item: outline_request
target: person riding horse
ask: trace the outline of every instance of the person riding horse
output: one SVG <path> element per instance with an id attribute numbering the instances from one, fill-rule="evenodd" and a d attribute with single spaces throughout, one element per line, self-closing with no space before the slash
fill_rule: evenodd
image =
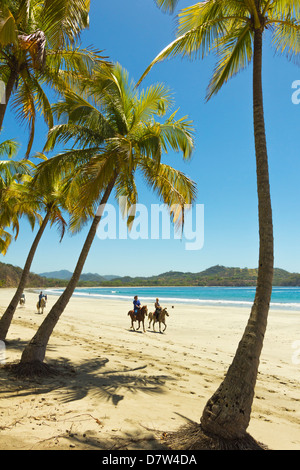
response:
<path id="1" fill-rule="evenodd" d="M 154 317 L 156 317 L 158 321 L 159 312 L 160 313 L 162 309 L 162 308 L 159 303 L 159 299 L 157 298 L 156 297 L 155 308 Z"/>
<path id="2" fill-rule="evenodd" d="M 134 313 L 136 316 L 138 312 L 141 307 L 141 304 L 139 300 L 138 301 L 138 296 L 135 296 L 134 299 L 133 303 L 134 307 Z"/>

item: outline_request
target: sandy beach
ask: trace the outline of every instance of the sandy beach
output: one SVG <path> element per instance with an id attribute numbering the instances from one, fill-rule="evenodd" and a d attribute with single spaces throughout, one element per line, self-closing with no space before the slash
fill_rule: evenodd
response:
<path id="1" fill-rule="evenodd" d="M 1 392 L 0 411 L 0 450 L 42 450 L 47 449 L 100 450 L 143 449 L 150 450 L 163 448 L 162 433 L 174 431 L 191 420 L 198 422 L 205 404 L 219 385 L 231 362 L 249 315 L 249 308 L 207 307 L 175 304 L 174 308 L 169 307 L 166 332 L 162 334 L 146 327 L 146 333 L 130 331 L 130 319 L 126 313 L 132 308 L 129 302 L 76 297 L 72 299 L 56 327 L 48 345 L 46 362 L 56 363 L 62 374 L 47 379 L 21 380 L 9 377 L 4 369 L 0 369 Z M 299 312 L 271 310 L 261 361 L 249 432 L 253 437 L 273 450 L 300 450 L 300 394 L 299 390 L 300 356 L 295 348 L 296 340 L 299 348 L 300 332 Z M 7 338 L 6 363 L 18 361 L 24 346 L 29 341 L 55 301 L 56 296 L 49 296 L 45 315 L 38 315 L 36 311 L 37 293 L 26 292 L 26 305 L 18 307 Z M 1 316 L 12 297 L 14 289 L 0 289 L 0 312 Z"/>

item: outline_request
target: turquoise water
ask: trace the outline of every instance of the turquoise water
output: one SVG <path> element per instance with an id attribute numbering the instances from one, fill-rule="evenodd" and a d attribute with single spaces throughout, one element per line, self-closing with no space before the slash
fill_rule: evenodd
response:
<path id="1" fill-rule="evenodd" d="M 134 295 L 138 295 L 139 299 L 143 302 L 150 304 L 155 302 L 157 296 L 160 300 L 160 304 L 169 303 L 175 303 L 179 302 L 202 305 L 245 306 L 251 306 L 255 295 L 255 287 L 134 287 L 112 288 L 80 288 L 76 289 L 73 295 L 78 296 L 101 298 L 120 300 L 127 300 L 132 303 Z M 300 287 L 274 287 L 272 292 L 271 307 L 276 308 L 286 308 L 296 310 L 300 310 Z M 60 289 L 47 290 L 50 295 L 52 293 L 59 294 L 64 291 Z"/>

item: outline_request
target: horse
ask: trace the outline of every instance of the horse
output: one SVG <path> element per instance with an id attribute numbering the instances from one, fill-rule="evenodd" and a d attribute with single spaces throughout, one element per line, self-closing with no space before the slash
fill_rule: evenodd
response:
<path id="1" fill-rule="evenodd" d="M 149 324 L 148 328 L 150 328 L 151 324 L 152 321 L 153 323 L 153 331 L 155 331 L 155 327 L 154 326 L 156 322 L 159 322 L 159 329 L 160 333 L 162 333 L 161 329 L 161 325 L 162 323 L 165 327 L 163 331 L 163 332 L 166 330 L 167 326 L 165 322 L 165 317 L 170 315 L 169 314 L 167 311 L 167 308 L 163 308 L 165 309 L 160 309 L 157 317 L 157 312 L 154 316 L 154 313 L 150 312 L 148 316 L 149 320 Z"/>
<path id="2" fill-rule="evenodd" d="M 45 298 L 42 298 L 40 302 L 37 302 L 37 306 L 38 314 L 42 314 L 44 313 L 44 309 L 46 306 L 46 302 Z"/>
<path id="3" fill-rule="evenodd" d="M 144 306 L 142 306 L 138 311 L 136 315 L 135 316 L 134 310 L 130 310 L 128 313 L 128 314 L 131 318 L 131 327 L 135 332 L 134 323 L 136 321 L 140 322 L 139 323 L 137 330 L 139 330 L 141 322 L 143 326 L 143 331 L 146 332 L 145 328 L 144 323 L 145 316 L 147 316 L 148 309 L 146 305 Z"/>

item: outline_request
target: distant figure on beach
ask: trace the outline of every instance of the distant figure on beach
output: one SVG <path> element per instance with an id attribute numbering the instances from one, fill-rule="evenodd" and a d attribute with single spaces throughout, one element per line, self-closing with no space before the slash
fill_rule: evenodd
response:
<path id="1" fill-rule="evenodd" d="M 42 290 L 39 295 L 39 305 L 38 303 L 40 309 L 41 306 L 41 301 L 44 296 Z"/>
<path id="2" fill-rule="evenodd" d="M 23 292 L 20 299 L 20 305 L 24 305 L 25 303 L 25 295 Z"/>
<path id="3" fill-rule="evenodd" d="M 139 300 L 138 301 L 138 296 L 135 296 L 134 299 L 133 303 L 134 307 L 134 313 L 136 316 L 138 312 L 141 307 L 141 304 Z"/>
<path id="4" fill-rule="evenodd" d="M 157 317 L 158 319 L 158 315 L 161 310 L 161 307 L 159 303 L 159 299 L 157 298 L 156 297 L 155 308 L 154 317 Z"/>

